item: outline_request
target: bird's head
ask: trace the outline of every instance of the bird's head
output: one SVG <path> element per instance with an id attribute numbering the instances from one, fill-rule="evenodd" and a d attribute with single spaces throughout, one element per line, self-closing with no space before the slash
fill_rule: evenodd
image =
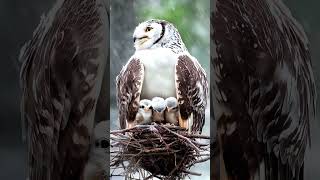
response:
<path id="1" fill-rule="evenodd" d="M 154 97 L 152 100 L 152 106 L 154 111 L 157 112 L 163 112 L 165 109 L 166 108 L 166 104 L 164 99 L 160 97 Z"/>
<path id="2" fill-rule="evenodd" d="M 146 21 L 139 24 L 136 28 L 133 34 L 133 36 L 134 46 L 136 50 L 150 49 L 158 47 L 174 48 L 180 51 L 182 51 L 186 49 L 184 44 L 181 39 L 180 35 L 177 29 L 170 23 L 168 21 L 155 19 L 151 19 L 151 20 Z"/>
<path id="3" fill-rule="evenodd" d="M 147 99 L 144 99 L 140 101 L 139 106 L 139 111 L 142 112 L 146 113 L 150 112 L 151 114 L 153 107 L 152 108 L 152 103 L 151 101 Z"/>
<path id="4" fill-rule="evenodd" d="M 165 101 L 167 109 L 168 112 L 175 111 L 178 109 L 178 102 L 176 98 L 174 97 L 170 97 L 165 100 Z"/>

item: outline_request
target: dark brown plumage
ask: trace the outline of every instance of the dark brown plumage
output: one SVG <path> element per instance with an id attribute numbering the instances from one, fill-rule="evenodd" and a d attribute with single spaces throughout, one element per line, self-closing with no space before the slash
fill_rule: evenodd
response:
<path id="1" fill-rule="evenodd" d="M 188 119 L 193 113 L 193 117 L 196 121 L 192 124 L 191 131 L 194 132 L 201 133 L 205 122 L 205 110 L 207 103 L 206 99 L 208 95 L 208 84 L 205 72 L 203 70 L 198 63 L 195 63 L 189 56 L 185 55 L 178 56 L 178 61 L 176 67 L 177 98 L 179 105 L 180 114 L 183 119 Z"/>
<path id="2" fill-rule="evenodd" d="M 121 129 L 126 129 L 127 123 L 132 124 L 134 121 L 139 108 L 139 104 L 141 92 L 144 76 L 144 68 L 142 64 L 139 59 L 131 59 L 127 64 L 121 71 L 116 80 L 117 84 L 117 100 L 119 111 L 119 117 L 120 125 Z"/>
<path id="3" fill-rule="evenodd" d="M 227 178 L 244 180 L 251 179 L 277 179 L 282 180 L 303 179 L 303 163 L 305 151 L 310 138 L 309 127 L 309 122 L 315 118 L 315 88 L 308 42 L 307 38 L 301 27 L 291 15 L 289 11 L 280 0 L 216 0 L 212 21 L 214 30 L 212 36 L 214 44 L 212 64 L 214 69 L 213 78 L 213 105 L 217 129 L 217 140 L 219 144 L 220 156 L 224 159 L 220 163 L 222 171 L 225 171 Z"/>
<path id="4" fill-rule="evenodd" d="M 106 62 L 107 52 L 107 21 L 108 15 L 104 3 L 99 0 L 59 0 L 47 16 L 42 18 L 41 22 L 35 31 L 31 40 L 27 42 L 21 51 L 20 59 L 23 63 L 21 70 L 22 102 L 22 115 L 25 125 L 28 156 L 28 179 L 33 180 L 83 179 L 83 170 L 88 158 L 89 143 L 94 123 L 94 117 L 95 109 L 100 90 L 102 78 Z"/>

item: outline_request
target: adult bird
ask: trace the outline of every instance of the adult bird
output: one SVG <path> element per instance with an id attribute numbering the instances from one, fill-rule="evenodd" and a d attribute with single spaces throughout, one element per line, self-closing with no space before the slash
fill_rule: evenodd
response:
<path id="1" fill-rule="evenodd" d="M 33 38 L 25 44 L 21 51 L 20 58 L 23 64 L 20 73 L 22 92 L 21 110 L 25 133 L 25 138 L 27 146 L 27 179 L 34 180 L 81 179 L 87 179 L 84 169 L 88 160 L 91 137 L 93 133 L 95 109 L 99 94 L 108 51 L 107 46 L 109 16 L 103 0 L 58 0 L 47 16 L 43 16 L 40 23 L 33 34 Z"/>
<path id="2" fill-rule="evenodd" d="M 192 113 L 193 117 L 192 132 L 201 132 L 205 121 L 205 111 L 207 100 L 208 87 L 206 73 L 196 59 L 190 55 L 182 40 L 178 31 L 169 21 L 153 19 L 141 23 L 136 28 L 133 34 L 134 46 L 136 50 L 134 54 L 123 68 L 116 79 L 117 85 L 117 101 L 119 112 L 119 119 L 121 128 L 125 128 L 133 122 L 139 107 L 139 99 L 151 99 L 154 97 L 160 97 L 164 98 L 171 97 L 177 97 L 179 104 L 180 111 L 179 116 L 179 125 L 184 128 L 188 128 L 188 120 Z"/>
<path id="3" fill-rule="evenodd" d="M 316 94 L 308 40 L 301 26 L 292 16 L 289 10 L 281 0 L 217 0 L 214 5 L 213 23 L 214 27 L 212 37 L 214 44 L 212 64 L 214 69 L 213 78 L 213 105 L 217 129 L 217 138 L 220 150 L 220 175 L 226 179 L 237 179 L 241 180 L 258 179 L 296 180 L 303 179 L 305 150 L 310 141 L 309 122 L 315 119 Z"/>

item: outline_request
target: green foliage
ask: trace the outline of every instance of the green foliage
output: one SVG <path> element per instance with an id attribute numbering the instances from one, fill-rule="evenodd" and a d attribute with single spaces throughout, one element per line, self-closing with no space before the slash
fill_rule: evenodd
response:
<path id="1" fill-rule="evenodd" d="M 204 67 L 208 73 L 209 71 L 209 64 L 210 42 L 210 0 L 136 0 L 134 5 L 135 12 L 137 16 L 137 22 L 141 22 L 150 19 L 163 19 L 168 21 L 174 24 L 179 31 L 182 38 L 187 47 L 192 55 L 196 57 Z"/>

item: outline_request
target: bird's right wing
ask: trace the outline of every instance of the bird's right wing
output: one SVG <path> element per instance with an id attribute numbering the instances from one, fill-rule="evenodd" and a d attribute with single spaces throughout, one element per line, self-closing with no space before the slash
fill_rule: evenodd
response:
<path id="1" fill-rule="evenodd" d="M 122 129 L 127 128 L 129 124 L 133 122 L 137 113 L 139 108 L 139 104 L 143 81 L 144 79 L 144 66 L 138 58 L 132 57 L 128 62 L 122 69 L 116 79 L 117 91 L 117 103 L 119 112 L 119 116 L 120 128 Z"/>
<path id="2" fill-rule="evenodd" d="M 188 53 L 185 53 L 178 56 L 178 60 L 175 69 L 176 76 L 175 79 L 176 83 L 177 99 L 179 104 L 181 119 L 187 119 L 192 113 L 193 117 L 193 123 L 191 129 L 192 133 L 201 133 L 203 127 L 205 123 L 205 110 L 207 105 L 208 91 L 208 86 L 207 77 L 205 72 L 198 61 Z"/>

